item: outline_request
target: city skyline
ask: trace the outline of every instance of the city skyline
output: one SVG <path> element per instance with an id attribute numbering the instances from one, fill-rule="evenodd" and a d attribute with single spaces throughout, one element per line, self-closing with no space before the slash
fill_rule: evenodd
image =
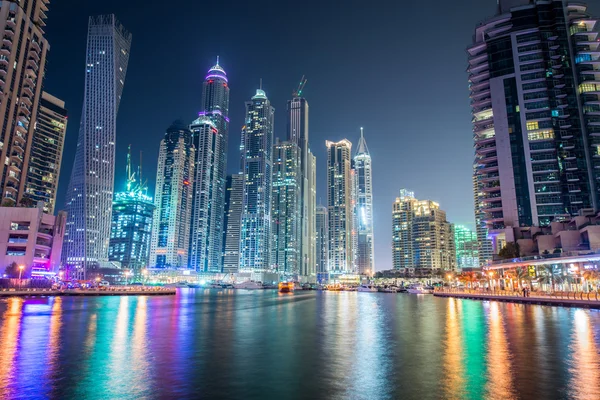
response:
<path id="1" fill-rule="evenodd" d="M 182 92 L 182 99 L 172 101 L 172 95 L 149 95 L 143 100 L 125 90 L 124 105 L 129 110 L 120 114 L 118 132 L 124 138 L 117 142 L 117 175 L 121 171 L 127 144 L 135 142 L 135 135 L 151 135 L 150 139 L 140 143 L 146 159 L 155 160 L 157 145 L 164 130 L 156 127 L 166 126 L 175 118 L 180 116 L 187 120 L 199 111 L 197 100 L 203 71 L 214 62 L 214 57 L 219 55 L 236 86 L 236 93 L 232 98 L 231 120 L 234 125 L 230 140 L 228 173 L 235 172 L 237 165 L 233 158 L 243 114 L 243 97 L 262 76 L 265 80 L 273 104 L 278 111 L 274 136 L 284 138 L 284 103 L 299 75 L 306 74 L 309 80 L 305 94 L 311 105 L 311 143 L 317 158 L 317 198 L 324 205 L 326 177 L 323 173 L 327 155 L 319 144 L 326 140 L 339 140 L 346 136 L 353 142 L 358 140 L 357 135 L 349 136 L 362 125 L 369 131 L 369 144 L 377 174 L 374 179 L 375 236 L 382 238 L 376 242 L 377 270 L 391 267 L 391 252 L 386 237 L 391 227 L 387 216 L 389 204 L 400 187 L 413 187 L 424 196 L 440 202 L 448 212 L 449 221 L 473 226 L 470 168 L 472 163 L 468 95 L 465 84 L 467 63 L 464 51 L 470 42 L 474 24 L 495 13 L 496 5 L 492 2 L 466 4 L 464 15 L 458 15 L 451 5 L 435 3 L 434 15 L 449 14 L 453 19 L 436 19 L 446 29 L 461 31 L 460 38 L 452 41 L 448 54 L 452 53 L 451 72 L 444 75 L 454 83 L 443 86 L 440 98 L 449 96 L 456 100 L 440 111 L 450 120 L 439 117 L 445 124 L 430 123 L 418 129 L 426 112 L 396 97 L 396 88 L 407 83 L 400 61 L 394 57 L 374 58 L 367 50 L 362 57 L 353 57 L 357 65 L 349 65 L 338 77 L 330 71 L 335 62 L 329 57 L 316 61 L 309 61 L 309 48 L 301 48 L 306 60 L 296 57 L 292 69 L 282 59 L 275 57 L 273 62 L 241 71 L 241 61 L 247 54 L 228 33 L 220 40 L 202 40 L 207 45 L 196 55 L 176 55 L 175 62 L 189 73 L 173 73 L 171 93 Z M 59 24 L 66 18 L 73 21 L 73 29 L 83 29 L 89 15 L 114 11 L 137 36 L 149 36 L 148 31 L 137 22 L 128 8 L 111 1 L 101 5 L 53 3 L 52 22 L 48 27 L 54 57 L 61 57 L 67 51 Z M 344 119 L 344 112 L 354 94 L 368 97 L 371 89 L 361 85 L 348 85 L 351 76 L 360 77 L 358 70 L 367 68 L 368 63 L 376 60 L 391 79 L 382 94 L 394 100 L 375 113 L 367 103 L 364 115 L 355 120 Z M 59 83 L 66 72 L 76 80 L 81 62 L 76 60 L 65 64 L 64 71 L 58 71 L 56 63 L 50 63 L 45 85 L 49 92 L 66 101 L 70 119 L 57 211 L 64 203 L 64 192 L 73 153 L 74 127 L 78 125 L 79 92 L 64 93 Z M 148 69 L 141 62 L 149 44 L 136 42 L 132 57 L 133 65 L 141 76 L 127 82 L 138 92 L 143 88 L 142 81 Z M 410 165 L 414 164 L 427 153 L 445 167 L 443 169 L 424 164 L 419 173 L 409 172 Z M 381 112 L 403 108 L 403 124 L 398 125 Z M 68 46 L 69 60 L 86 51 L 84 46 Z M 162 111 L 156 115 L 140 114 L 141 108 L 152 104 Z M 156 18 L 157 6 L 151 2 L 148 9 L 143 11 L 145 17 Z M 407 50 L 418 57 L 422 50 L 404 41 Z M 235 11 L 231 21 L 239 21 L 240 15 L 248 11 L 243 6 Z M 426 90 L 409 103 L 425 104 Z M 357 19 L 358 10 L 344 10 L 350 21 Z M 345 60 L 353 53 L 350 49 L 336 49 Z M 390 13 L 404 18 L 400 8 L 389 6 Z M 144 167 L 152 177 L 154 165 L 148 163 Z M 399 144 L 388 146 L 390 138 Z M 157 99 L 165 97 L 173 105 Z M 315 39 L 309 35 L 307 44 Z M 85 20 L 83 24 L 74 15 Z M 152 186 L 148 193 L 155 194 Z M 402 169 L 408 173 L 397 174 Z M 387 184 L 392 178 L 394 185 Z M 423 71 L 424 76 L 433 76 Z M 190 89 L 185 89 L 184 80 Z M 394 112 L 385 112 L 394 117 Z M 322 68 L 326 60 L 328 67 Z"/>

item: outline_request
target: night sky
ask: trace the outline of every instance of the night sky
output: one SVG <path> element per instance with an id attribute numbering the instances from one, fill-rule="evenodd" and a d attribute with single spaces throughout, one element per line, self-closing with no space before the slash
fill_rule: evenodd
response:
<path id="1" fill-rule="evenodd" d="M 73 163 L 83 96 L 87 22 L 90 15 L 114 13 L 133 36 L 130 61 L 117 123 L 117 159 L 116 192 L 124 187 L 126 147 L 131 144 L 135 163 L 143 150 L 143 169 L 153 195 L 159 143 L 171 121 L 180 118 L 191 122 L 200 110 L 203 78 L 218 54 L 228 75 L 231 90 L 230 105 L 229 172 L 237 172 L 239 165 L 239 137 L 244 118 L 244 102 L 254 94 L 262 77 L 263 87 L 276 110 L 275 136 L 286 138 L 285 104 L 303 74 L 309 79 L 304 92 L 310 106 L 310 145 L 317 158 L 317 199 L 326 204 L 326 161 L 325 140 L 349 139 L 356 146 L 362 125 L 373 162 L 376 263 L 377 270 L 391 269 L 391 208 L 400 188 L 414 189 L 418 198 L 439 201 L 453 223 L 474 225 L 471 175 L 473 156 L 465 52 L 477 23 L 495 13 L 495 0 L 427 1 L 312 1 L 291 2 L 278 0 L 254 1 L 150 0 L 51 0 L 46 29 L 50 47 L 44 90 L 65 101 L 70 114 L 57 204 L 62 207 Z M 597 14 L 600 8 L 596 3 L 591 10 Z"/>

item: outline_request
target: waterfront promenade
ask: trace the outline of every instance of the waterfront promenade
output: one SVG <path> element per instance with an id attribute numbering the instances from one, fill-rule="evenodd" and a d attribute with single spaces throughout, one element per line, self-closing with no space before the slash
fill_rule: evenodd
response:
<path id="1" fill-rule="evenodd" d="M 435 296 L 442 297 L 450 297 L 480 300 L 494 300 L 504 302 L 510 302 L 527 304 L 574 307 L 600 309 L 600 294 L 597 292 L 533 292 L 527 297 L 523 296 L 522 292 L 499 290 L 489 291 L 473 289 L 439 288 L 434 293 Z"/>
<path id="2" fill-rule="evenodd" d="M 150 295 L 176 295 L 176 289 L 172 288 L 141 286 L 143 287 L 134 286 L 130 287 L 112 287 L 101 290 L 97 289 L 67 289 L 59 290 L 55 289 L 29 288 L 20 289 L 16 288 L 6 289 L 0 289 L 0 297 L 28 297 L 51 296 L 127 296 Z"/>

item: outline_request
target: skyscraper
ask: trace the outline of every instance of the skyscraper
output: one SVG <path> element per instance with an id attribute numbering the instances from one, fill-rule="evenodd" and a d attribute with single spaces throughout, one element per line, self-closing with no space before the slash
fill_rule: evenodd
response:
<path id="1" fill-rule="evenodd" d="M 327 175 L 329 234 L 329 275 L 354 273 L 353 259 L 352 236 L 353 209 L 352 202 L 351 151 L 352 143 L 346 139 L 336 142 L 326 141 L 328 157 L 327 167 Z"/>
<path id="2" fill-rule="evenodd" d="M 270 259 L 271 239 L 271 193 L 274 110 L 265 93 L 262 89 L 258 89 L 250 101 L 246 101 L 246 116 L 245 127 L 243 131 L 244 143 L 244 167 L 243 172 L 245 176 L 241 236 L 240 259 L 240 270 L 247 271 L 267 271 L 271 269 Z"/>
<path id="3" fill-rule="evenodd" d="M 25 192 L 27 197 L 36 202 L 40 201 L 44 203 L 43 210 L 47 213 L 54 213 L 60 171 L 67 123 L 67 112 L 64 102 L 47 93 L 43 92 L 31 147 Z"/>
<path id="4" fill-rule="evenodd" d="M 85 278 L 86 269 L 108 260 L 108 252 L 111 224 L 114 177 L 116 130 L 116 120 L 124 85 L 132 37 L 118 21 L 114 15 L 90 17 L 88 29 L 84 101 L 75 159 L 66 197 L 67 225 L 64 243 L 63 262 Z"/>
<path id="5" fill-rule="evenodd" d="M 235 273 L 239 271 L 240 249 L 240 240 L 241 222 L 243 206 L 244 176 L 241 172 L 227 177 L 226 192 L 226 202 L 224 226 L 225 226 L 223 258 L 223 273 Z"/>
<path id="6" fill-rule="evenodd" d="M 316 210 L 316 239 L 317 265 L 316 272 L 318 281 L 325 280 L 328 270 L 329 255 L 328 243 L 329 239 L 328 228 L 328 218 L 327 207 L 319 205 Z"/>
<path id="7" fill-rule="evenodd" d="M 600 175 L 597 171 L 600 140 L 596 137 L 600 131 L 596 121 L 600 112 L 598 82 L 600 75 L 596 20 L 588 16 L 585 4 L 559 1 L 500 0 L 497 15 L 476 26 L 473 44 L 468 48 L 469 65 L 468 69 L 475 148 L 475 214 L 495 243 L 504 241 L 496 237 L 504 228 L 537 225 L 544 226 L 555 220 L 562 220 L 585 208 L 598 209 L 598 195 Z M 479 242 L 485 246 L 484 232 L 478 226 Z M 485 259 L 486 248 L 480 248 L 481 254 Z"/>
<path id="8" fill-rule="evenodd" d="M 301 252 L 302 223 L 301 216 L 301 191 L 300 148 L 293 142 L 281 142 L 277 141 L 274 146 L 273 155 L 272 209 L 271 215 L 272 221 L 272 254 L 271 262 L 274 270 L 283 274 L 296 276 L 300 274 L 302 257 Z"/>
<path id="9" fill-rule="evenodd" d="M 140 169 L 138 169 L 137 177 L 131 166 L 131 155 L 129 150 L 127 158 L 127 180 L 124 191 L 116 193 L 113 203 L 112 221 L 109 250 L 109 260 L 121 262 L 121 267 L 131 269 L 138 277 L 144 268 L 148 266 L 152 228 L 153 214 L 155 207 L 151 197 L 147 195 L 147 185 L 142 179 Z"/>
<path id="10" fill-rule="evenodd" d="M 299 240 L 301 257 L 299 274 L 304 277 L 314 277 L 316 273 L 316 228 L 315 224 L 316 212 L 316 191 L 314 194 L 316 171 L 316 163 L 309 147 L 309 108 L 307 100 L 301 96 L 306 81 L 303 77 L 298 88 L 293 94 L 293 98 L 287 102 L 287 121 L 288 141 L 297 145 L 299 152 L 299 160 L 298 164 L 300 188 L 300 203 L 299 203 L 301 227 Z"/>
<path id="11" fill-rule="evenodd" d="M 192 210 L 192 217 L 190 238 L 189 261 L 190 268 L 200 271 L 213 272 L 221 272 L 222 266 L 223 214 L 218 212 L 213 206 L 219 202 L 221 180 L 218 179 L 219 153 L 218 148 L 222 143 L 214 122 L 206 116 L 201 116 L 190 125 L 194 146 L 196 150 L 195 171 Z"/>
<path id="12" fill-rule="evenodd" d="M 355 211 L 357 224 L 355 228 L 357 239 L 356 263 L 357 269 L 360 274 L 373 274 L 375 266 L 374 261 L 373 220 L 372 172 L 371 159 L 363 133 L 363 128 L 361 128 L 361 136 L 359 140 L 356 153 L 354 157 L 354 167 L 356 175 L 356 200 Z"/>
<path id="13" fill-rule="evenodd" d="M 393 205 L 393 258 L 394 268 L 403 272 L 414 272 L 415 268 L 422 271 L 445 270 L 454 270 L 456 266 L 456 251 L 454 241 L 454 233 L 453 226 L 446 219 L 446 213 L 440 209 L 439 204 L 430 200 L 418 200 L 414 197 L 414 193 L 403 189 Z"/>
<path id="14" fill-rule="evenodd" d="M 194 189 L 192 232 L 189 252 L 190 256 L 190 267 L 200 271 L 220 272 L 223 268 L 223 240 L 225 205 L 226 173 L 229 120 L 228 116 L 229 104 L 229 88 L 226 73 L 220 65 L 218 57 L 215 65 L 209 69 L 203 84 L 201 111 L 198 119 L 194 121 L 190 127 L 196 151 Z"/>
<path id="15" fill-rule="evenodd" d="M 160 145 L 156 181 L 155 204 L 150 255 L 150 266 L 161 268 L 179 268 L 188 266 L 188 255 L 190 231 L 192 216 L 193 182 L 195 151 L 193 144 L 192 134 L 185 123 L 181 121 L 175 121 L 167 130 L 165 136 Z"/>
<path id="16" fill-rule="evenodd" d="M 457 264 L 457 270 L 470 269 L 478 269 L 480 266 L 477 233 L 462 225 L 456 225 L 454 228 L 454 234 L 456 250 Z"/>
<path id="17" fill-rule="evenodd" d="M 20 202 L 25 193 L 27 173 L 31 156 L 32 141 L 35 135 L 35 123 L 38 118 L 39 103 L 42 95 L 42 89 L 46 63 L 46 57 L 49 46 L 43 29 L 45 23 L 49 0 L 24 2 L 6 1 L 0 2 L 1 27 L 3 43 L 0 49 L 0 120 L 2 124 L 0 140 L 0 156 L 3 161 L 0 165 L 0 174 L 2 194 L 2 201 L 14 204 Z"/>

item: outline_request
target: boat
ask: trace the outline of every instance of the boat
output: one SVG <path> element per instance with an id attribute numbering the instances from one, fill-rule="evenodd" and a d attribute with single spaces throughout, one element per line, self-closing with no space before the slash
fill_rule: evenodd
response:
<path id="1" fill-rule="evenodd" d="M 353 286 L 347 286 L 343 288 L 345 289 L 343 290 L 348 291 L 357 291 L 357 287 Z"/>
<path id="2" fill-rule="evenodd" d="M 371 285 L 367 285 L 363 284 L 364 285 L 360 285 L 357 289 L 358 292 L 377 292 L 378 290 L 375 286 Z"/>
<path id="3" fill-rule="evenodd" d="M 261 282 L 249 281 L 243 281 L 245 282 L 236 283 L 232 286 L 236 289 L 241 289 L 252 290 L 263 289 L 263 286 Z"/>
<path id="4" fill-rule="evenodd" d="M 282 293 L 290 293 L 294 291 L 295 290 L 295 286 L 294 282 L 280 282 L 278 286 L 279 292 Z"/>
<path id="5" fill-rule="evenodd" d="M 379 292 L 388 293 L 397 293 L 398 289 L 396 287 L 392 286 L 386 286 L 380 287 L 378 289 Z"/>
<path id="6" fill-rule="evenodd" d="M 327 285 L 327 287 L 326 287 L 328 291 L 341 291 L 342 289 L 341 285 L 337 284 L 329 284 L 331 285 Z"/>
<path id="7" fill-rule="evenodd" d="M 433 292 L 431 289 L 427 288 L 422 285 L 412 285 L 407 288 L 408 293 L 415 294 L 432 294 Z"/>
<path id="8" fill-rule="evenodd" d="M 203 287 L 199 284 L 195 284 L 191 283 L 186 286 L 189 288 L 200 288 Z"/>

